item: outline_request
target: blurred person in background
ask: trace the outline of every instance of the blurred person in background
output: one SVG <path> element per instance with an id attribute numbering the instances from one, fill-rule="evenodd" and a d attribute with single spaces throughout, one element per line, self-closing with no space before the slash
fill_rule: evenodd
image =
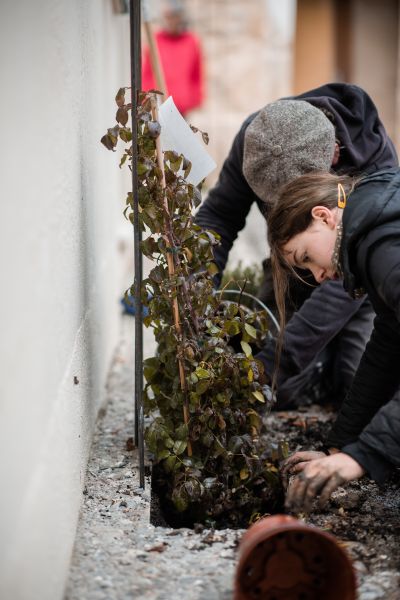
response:
<path id="1" fill-rule="evenodd" d="M 293 98 L 288 98 L 269 104 L 245 120 L 234 140 L 229 154 L 224 163 L 217 182 L 201 206 L 195 220 L 201 227 L 218 232 L 222 243 L 214 249 L 215 260 L 220 270 L 219 284 L 231 248 L 239 232 L 244 226 L 252 204 L 256 202 L 261 213 L 260 227 L 265 227 L 265 218 L 280 187 L 306 173 L 316 170 L 341 174 L 368 174 L 384 168 L 398 166 L 398 159 L 393 144 L 386 132 L 373 102 L 366 92 L 357 86 L 341 83 L 327 84 Z M 373 326 L 374 312 L 366 296 L 354 302 L 345 292 L 341 282 L 329 281 L 320 285 L 305 272 L 300 278 L 291 277 L 286 310 L 288 316 L 277 380 L 277 409 L 291 409 L 322 396 L 339 403 L 350 387 Z M 263 362 L 267 383 L 271 383 L 274 370 L 276 342 L 271 338 L 256 357 Z M 276 309 L 271 273 L 270 262 L 264 261 L 264 283 L 258 297 L 272 310 Z"/>
<path id="2" fill-rule="evenodd" d="M 172 0 L 168 2 L 163 2 L 161 11 L 162 25 L 161 29 L 156 32 L 155 36 L 168 94 L 172 96 L 175 104 L 184 117 L 190 111 L 201 106 L 204 95 L 203 58 L 199 40 L 196 35 L 187 29 L 187 24 L 183 7 L 180 2 Z M 142 70 L 142 89 L 146 91 L 157 88 L 151 64 L 149 47 L 144 50 Z"/>

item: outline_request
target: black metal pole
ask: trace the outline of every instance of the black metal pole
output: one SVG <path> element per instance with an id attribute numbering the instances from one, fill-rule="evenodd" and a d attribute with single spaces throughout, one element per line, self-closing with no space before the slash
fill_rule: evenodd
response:
<path id="1" fill-rule="evenodd" d="M 134 263 L 135 277 L 134 281 L 135 311 L 135 444 L 138 448 L 139 454 L 140 487 L 145 488 L 144 465 L 144 424 L 143 401 L 143 312 L 141 298 L 142 268 L 142 257 L 140 249 L 141 233 L 139 221 L 138 198 L 137 147 L 137 134 L 136 117 L 138 98 L 138 93 L 141 88 L 141 0 L 130 0 L 130 43 L 132 104 L 132 188 L 134 207 L 134 221 L 133 225 L 134 243 Z"/>

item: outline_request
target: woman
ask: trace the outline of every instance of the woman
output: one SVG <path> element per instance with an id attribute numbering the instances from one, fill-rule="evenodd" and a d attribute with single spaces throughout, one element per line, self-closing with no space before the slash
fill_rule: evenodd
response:
<path id="1" fill-rule="evenodd" d="M 284 297 L 287 285 L 288 273 L 298 268 L 310 270 L 319 284 L 327 280 L 343 279 L 345 290 L 355 299 L 367 292 L 376 313 L 373 331 L 348 394 L 344 401 L 328 440 L 328 457 L 321 453 L 300 452 L 288 458 L 283 468 L 283 475 L 298 473 L 288 491 L 287 506 L 293 509 L 308 509 L 314 497 L 319 494 L 321 505 L 327 500 L 334 489 L 344 482 L 361 477 L 365 473 L 379 482 L 384 480 L 393 467 L 400 467 L 400 395 L 395 393 L 400 384 L 400 169 L 388 169 L 355 181 L 346 176 L 340 177 L 325 173 L 315 173 L 302 176 L 283 188 L 268 218 L 268 233 L 274 272 L 274 284 L 282 322 L 284 326 Z"/>

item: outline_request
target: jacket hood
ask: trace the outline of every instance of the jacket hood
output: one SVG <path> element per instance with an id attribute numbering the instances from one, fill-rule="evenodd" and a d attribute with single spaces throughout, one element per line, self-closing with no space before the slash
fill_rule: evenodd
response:
<path id="1" fill-rule="evenodd" d="M 364 252 L 384 235 L 390 235 L 393 231 L 398 234 L 400 218 L 400 168 L 393 168 L 384 170 L 365 177 L 356 185 L 354 190 L 348 197 L 346 207 L 343 214 L 343 234 L 340 252 L 340 258 L 344 276 L 344 288 L 354 297 L 358 297 L 357 289 L 361 287 L 362 283 L 356 273 L 355 264 L 357 252 L 360 242 L 364 241 Z"/>
<path id="2" fill-rule="evenodd" d="M 341 83 L 330 83 L 295 97 L 296 99 L 305 100 L 323 110 L 328 118 L 333 117 L 333 121 L 336 131 L 336 136 L 340 143 L 340 154 L 339 163 L 333 168 L 337 173 L 345 172 L 349 174 L 363 174 L 398 165 L 398 158 L 394 147 L 380 119 L 375 105 L 367 93 L 357 86 Z"/>

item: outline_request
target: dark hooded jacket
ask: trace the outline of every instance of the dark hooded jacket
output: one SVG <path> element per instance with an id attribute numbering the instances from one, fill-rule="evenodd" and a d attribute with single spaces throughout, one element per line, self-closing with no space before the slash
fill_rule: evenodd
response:
<path id="1" fill-rule="evenodd" d="M 378 481 L 383 480 L 393 466 L 400 467 L 400 394 L 398 390 L 400 383 L 400 169 L 388 169 L 363 178 L 349 197 L 343 215 L 343 236 L 341 246 L 341 263 L 344 276 L 344 287 L 353 298 L 366 291 L 376 313 L 373 331 L 348 394 L 343 404 L 329 438 L 329 444 L 340 448 L 359 462 L 369 473 L 372 478 Z"/>
<path id="2" fill-rule="evenodd" d="M 341 146 L 339 163 L 333 168 L 341 173 L 371 173 L 378 170 L 399 165 L 395 149 L 380 120 L 375 105 L 367 94 L 357 86 L 333 83 L 322 86 L 293 98 L 307 101 L 323 110 L 334 123 L 337 137 Z M 299 311 L 295 313 L 286 328 L 278 383 L 303 371 L 340 331 L 358 310 L 361 302 L 354 302 L 345 293 L 340 283 L 328 282 L 315 290 Z M 221 237 L 221 245 L 215 249 L 215 259 L 222 274 L 225 267 L 230 249 L 239 232 L 244 226 L 252 204 L 256 202 L 262 215 L 266 216 L 266 205 L 251 189 L 244 176 L 242 168 L 245 132 L 248 126 L 258 113 L 254 113 L 246 119 L 235 138 L 229 154 L 224 163 L 217 183 L 201 206 L 196 216 L 196 222 L 202 227 L 216 231 Z M 263 361 L 267 373 L 271 375 L 273 369 L 275 346 L 271 339 L 257 357 Z M 260 227 L 265 227 L 265 221 L 263 217 L 260 221 Z"/>

